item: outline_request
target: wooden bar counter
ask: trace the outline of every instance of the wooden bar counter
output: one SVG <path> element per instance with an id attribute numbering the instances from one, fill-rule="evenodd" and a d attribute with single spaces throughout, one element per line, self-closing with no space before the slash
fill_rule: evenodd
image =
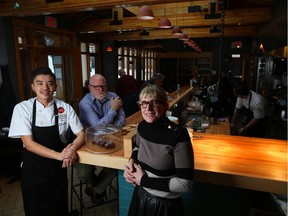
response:
<path id="1" fill-rule="evenodd" d="M 191 137 L 195 159 L 195 181 L 248 189 L 270 192 L 285 195 L 287 194 L 287 140 L 281 140 L 258 138 L 254 138 L 226 135 L 230 131 L 228 119 L 223 122 L 213 125 L 204 133 L 194 133 Z M 129 157 L 125 153 L 123 148 L 116 152 L 109 154 L 97 154 L 88 152 L 84 146 L 78 150 L 79 162 L 84 163 L 123 170 L 124 166 L 127 162 Z M 188 87 L 183 87 L 181 91 L 183 93 L 178 97 L 172 93 L 173 98 L 170 102 L 170 107 L 186 96 L 192 89 Z M 127 118 L 127 126 L 137 124 L 142 120 L 141 113 L 138 112 Z M 123 138 L 129 140 L 135 133 L 135 128 Z M 216 134 L 212 131 L 219 133 L 220 124 L 223 129 L 223 134 Z"/>

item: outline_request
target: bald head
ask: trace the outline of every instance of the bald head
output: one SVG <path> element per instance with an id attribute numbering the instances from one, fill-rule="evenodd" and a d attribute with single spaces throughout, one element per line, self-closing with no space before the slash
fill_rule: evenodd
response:
<path id="1" fill-rule="evenodd" d="M 106 96 L 107 92 L 107 85 L 105 77 L 99 74 L 92 75 L 89 81 L 89 89 L 93 96 L 97 99 L 102 101 Z"/>
<path id="2" fill-rule="evenodd" d="M 94 84 L 92 83 L 97 82 L 105 82 L 106 85 L 106 81 L 105 77 L 100 74 L 96 74 L 92 76 L 91 75 L 89 82 L 91 86 L 91 82 L 93 86 Z"/>

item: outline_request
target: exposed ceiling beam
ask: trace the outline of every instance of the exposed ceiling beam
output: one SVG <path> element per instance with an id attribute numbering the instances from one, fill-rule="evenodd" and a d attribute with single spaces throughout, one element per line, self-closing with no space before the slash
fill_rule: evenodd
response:
<path id="1" fill-rule="evenodd" d="M 67 0 L 60 2 L 47 4 L 40 0 L 19 1 L 20 5 L 20 9 L 14 9 L 15 0 L 7 0 L 0 3 L 0 16 L 24 16 L 58 14 L 60 18 L 68 19 L 72 25 L 75 25 L 76 30 L 86 36 L 93 32 L 92 37 L 101 40 L 146 40 L 175 38 L 171 33 L 171 29 L 165 30 L 158 29 L 158 22 L 164 15 L 169 18 L 173 26 L 180 26 L 184 33 L 193 38 L 216 37 L 220 36 L 220 33 L 210 33 L 210 28 L 215 27 L 220 28 L 222 24 L 222 18 L 210 19 L 205 19 L 205 14 L 210 14 L 211 4 L 213 2 L 220 3 L 216 5 L 216 13 L 221 13 L 222 2 L 228 3 L 224 10 L 225 15 L 224 24 L 224 36 L 255 36 L 259 28 L 272 20 L 272 4 L 274 0 L 200 0 L 196 1 L 164 0 L 146 0 L 146 2 L 154 12 L 154 19 L 150 21 L 143 21 L 136 18 L 137 10 L 144 4 L 144 0 L 132 0 L 128 1 L 118 0 Z M 188 8 L 194 6 L 200 6 L 203 10 L 199 12 L 189 13 Z M 122 22 L 111 22 L 113 20 L 115 11 L 117 11 L 118 18 Z M 149 36 L 140 36 L 140 32 L 144 29 L 149 31 Z M 232 5 L 230 10 L 228 5 Z M 86 11 L 80 13 L 77 11 Z"/>

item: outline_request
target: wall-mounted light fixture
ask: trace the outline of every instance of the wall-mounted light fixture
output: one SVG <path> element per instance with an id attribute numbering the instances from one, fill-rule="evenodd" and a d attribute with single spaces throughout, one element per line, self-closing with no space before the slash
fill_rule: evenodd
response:
<path id="1" fill-rule="evenodd" d="M 109 45 L 106 49 L 106 52 L 112 52 L 113 50 L 114 49 L 110 46 Z"/>
<path id="2" fill-rule="evenodd" d="M 15 2 L 13 6 L 14 9 L 19 9 L 21 6 L 22 5 L 18 2 Z"/>

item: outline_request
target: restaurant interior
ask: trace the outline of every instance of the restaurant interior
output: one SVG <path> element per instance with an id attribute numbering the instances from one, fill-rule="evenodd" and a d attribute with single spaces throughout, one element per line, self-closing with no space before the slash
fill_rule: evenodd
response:
<path id="1" fill-rule="evenodd" d="M 193 130 L 193 145 L 198 145 L 195 150 L 199 163 L 196 163 L 195 186 L 194 192 L 184 197 L 188 215 L 251 215 L 287 215 L 287 0 L 203 0 L 193 1 L 171 0 L 107 0 L 103 1 L 51 0 L 7 0 L 0 2 L 0 125 L 1 132 L 0 147 L 0 177 L 8 174 L 19 180 L 21 157 L 21 141 L 7 138 L 13 108 L 17 103 L 33 96 L 30 86 L 30 76 L 32 71 L 40 66 L 49 66 L 56 75 L 58 87 L 54 96 L 69 103 L 78 113 L 78 103 L 82 98 L 85 81 L 92 75 L 98 73 L 105 76 L 110 91 L 115 91 L 119 68 L 123 69 L 141 84 L 149 79 L 156 73 L 162 73 L 165 77 L 163 87 L 169 94 L 169 115 L 177 117 L 177 123 Z M 236 97 L 233 93 L 233 85 L 240 80 L 245 81 L 249 88 L 265 97 L 269 105 L 269 117 L 268 130 L 264 138 L 239 139 L 229 125 L 235 107 Z M 120 151 L 112 154 L 95 154 L 93 160 L 83 148 L 78 152 L 80 162 L 110 167 L 118 169 L 117 189 L 118 193 L 118 215 L 125 216 L 131 197 L 130 189 L 123 181 L 123 168 L 131 151 L 134 132 L 128 126 L 137 125 L 141 120 L 138 112 L 127 117 L 127 134 L 123 134 L 123 146 Z M 232 146 L 243 151 L 245 142 L 252 144 L 246 150 L 254 154 L 243 153 L 243 161 L 237 153 L 233 160 L 224 159 L 227 154 L 226 150 Z M 221 159 L 225 162 L 238 165 L 236 169 L 228 167 L 222 168 L 223 164 L 213 164 Z M 257 150 L 261 142 L 268 150 Z M 256 171 L 249 167 L 249 163 L 255 163 Z M 218 144 L 216 140 L 225 140 L 225 144 Z M 209 157 L 216 161 L 204 162 Z M 77 211 L 82 212 L 81 206 Z M 180 90 L 176 95 L 178 86 Z"/>

